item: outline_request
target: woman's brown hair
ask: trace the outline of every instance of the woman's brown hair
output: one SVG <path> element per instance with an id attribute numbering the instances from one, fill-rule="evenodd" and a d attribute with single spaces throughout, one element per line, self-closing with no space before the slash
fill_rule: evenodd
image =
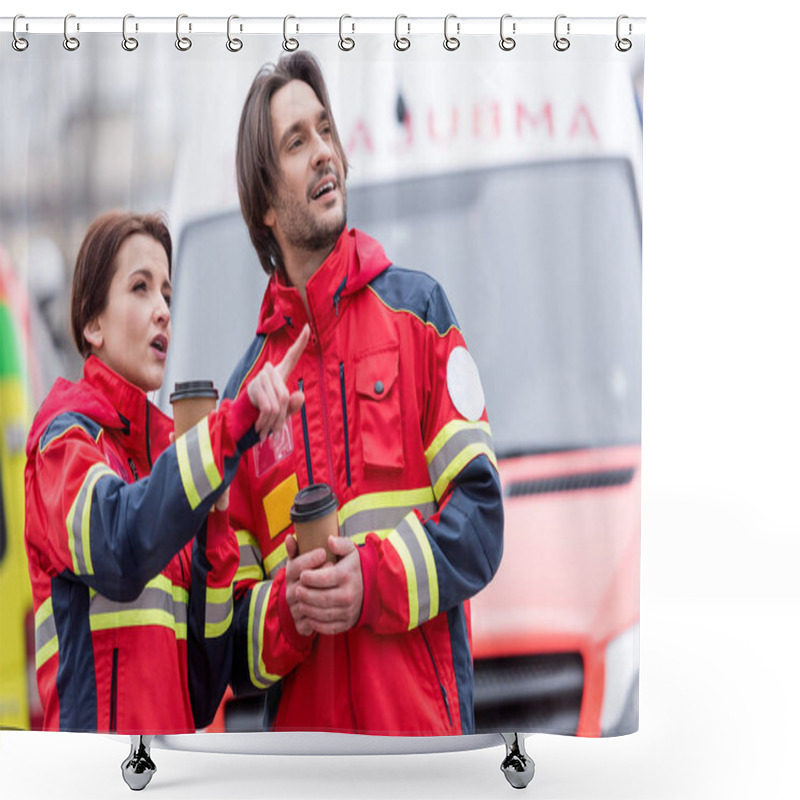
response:
<path id="1" fill-rule="evenodd" d="M 71 321 L 73 338 L 80 353 L 85 359 L 91 352 L 91 347 L 84 337 L 84 327 L 103 312 L 107 304 L 110 285 L 116 270 L 116 259 L 121 246 L 128 237 L 137 233 L 146 234 L 161 244 L 166 252 L 169 271 L 171 276 L 172 242 L 165 220 L 158 214 L 137 214 L 120 211 L 111 211 L 98 216 L 90 225 L 83 239 L 76 261 L 72 284 L 71 307 Z"/>

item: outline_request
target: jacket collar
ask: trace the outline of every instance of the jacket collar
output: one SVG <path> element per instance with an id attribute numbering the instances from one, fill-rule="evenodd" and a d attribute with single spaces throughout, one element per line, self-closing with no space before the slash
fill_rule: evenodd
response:
<path id="1" fill-rule="evenodd" d="M 58 415 L 68 412 L 80 413 L 88 417 L 106 429 L 116 430 L 126 437 L 126 449 L 144 454 L 149 454 L 153 460 L 169 443 L 169 434 L 173 429 L 172 421 L 148 400 L 145 392 L 123 378 L 96 356 L 91 355 L 84 361 L 84 378 L 75 384 L 61 377 L 57 380 L 36 416 L 28 441 L 27 451 L 32 452 L 49 423 Z"/>
<path id="2" fill-rule="evenodd" d="M 278 274 L 270 279 L 262 304 L 257 333 L 268 334 L 288 324 L 298 334 L 306 320 L 310 322 L 313 330 L 320 334 L 334 326 L 348 297 L 361 289 L 390 265 L 382 247 L 376 240 L 355 229 L 344 229 L 333 250 L 306 284 L 306 295 L 312 319 L 308 319 L 299 291 Z"/>

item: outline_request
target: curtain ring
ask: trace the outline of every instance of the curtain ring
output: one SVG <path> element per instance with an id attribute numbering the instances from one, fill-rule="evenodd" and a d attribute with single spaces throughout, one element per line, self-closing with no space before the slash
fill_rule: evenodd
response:
<path id="1" fill-rule="evenodd" d="M 123 49 L 129 52 L 136 50 L 139 44 L 136 38 L 128 36 L 127 31 L 127 21 L 130 19 L 134 19 L 134 15 L 128 14 L 123 17 L 122 28 L 122 40 L 121 45 Z"/>
<path id="2" fill-rule="evenodd" d="M 176 19 L 176 40 L 175 45 L 177 49 L 184 52 L 190 49 L 192 45 L 192 40 L 188 37 L 181 35 L 180 26 L 181 20 L 188 18 L 188 14 L 179 14 Z M 191 31 L 191 22 L 189 25 L 189 31 Z"/>
<path id="3" fill-rule="evenodd" d="M 288 15 L 284 18 L 283 29 L 283 36 L 284 40 L 282 44 L 284 50 L 291 52 L 297 50 L 299 46 L 299 41 L 295 38 L 289 38 L 287 34 L 288 22 L 290 20 L 296 19 L 296 17 L 292 15 Z"/>
<path id="4" fill-rule="evenodd" d="M 411 45 L 410 39 L 406 37 L 399 37 L 399 21 L 402 19 L 407 19 L 407 15 L 401 14 L 396 17 L 395 20 L 394 30 L 395 36 L 394 47 L 399 51 L 405 51 L 409 49 Z M 407 23 L 408 32 L 410 35 L 410 23 Z"/>
<path id="5" fill-rule="evenodd" d="M 341 50 L 346 51 L 352 50 L 355 46 L 355 42 L 353 38 L 349 37 L 343 37 L 343 24 L 345 19 L 352 19 L 351 15 L 345 14 L 339 18 L 339 40 L 338 45 Z M 352 22 L 352 32 L 355 32 L 355 24 Z"/>
<path id="6" fill-rule="evenodd" d="M 74 14 L 67 14 L 64 19 L 64 37 L 63 46 L 67 51 L 76 51 L 80 45 L 80 41 L 75 37 L 69 35 L 68 30 L 68 23 L 70 19 L 73 19 L 77 16 Z M 79 26 L 77 26 L 77 30 L 79 30 Z"/>
<path id="7" fill-rule="evenodd" d="M 12 46 L 16 51 L 21 52 L 27 49 L 29 43 L 27 39 L 20 37 L 17 31 L 17 22 L 21 19 L 25 19 L 25 15 L 18 14 L 13 18 L 12 33 L 13 35 Z"/>
<path id="8" fill-rule="evenodd" d="M 627 38 L 622 38 L 620 34 L 621 22 L 624 19 L 628 19 L 628 15 L 621 15 L 617 18 L 616 25 L 616 39 L 615 46 L 618 51 L 622 52 L 626 52 L 630 50 L 632 46 L 631 40 Z M 628 33 L 632 34 L 632 25 L 628 22 Z"/>
<path id="9" fill-rule="evenodd" d="M 500 40 L 499 45 L 502 50 L 507 51 L 513 50 L 516 45 L 516 42 L 514 38 L 505 36 L 504 29 L 505 20 L 513 18 L 511 14 L 503 14 L 500 20 Z M 512 23 L 512 32 L 516 33 L 516 27 L 515 23 Z"/>
<path id="10" fill-rule="evenodd" d="M 456 14 L 449 14 L 445 17 L 444 24 L 444 38 L 443 47 L 449 51 L 454 51 L 458 49 L 460 45 L 460 40 L 455 36 L 449 36 L 448 31 L 449 20 L 456 19 Z M 460 33 L 460 23 L 456 22 L 456 33 Z"/>
<path id="11" fill-rule="evenodd" d="M 241 50 L 243 46 L 242 40 L 238 38 L 232 38 L 231 33 L 231 22 L 235 19 L 239 19 L 238 15 L 232 15 L 228 17 L 227 24 L 227 37 L 226 48 L 231 52 L 237 52 Z"/>
<path id="12" fill-rule="evenodd" d="M 560 14 L 555 17 L 554 26 L 554 34 L 555 40 L 553 45 L 556 50 L 563 52 L 569 49 L 571 43 L 569 39 L 565 37 L 560 37 L 558 29 L 560 20 L 568 18 L 565 14 Z M 570 32 L 570 23 L 567 21 L 566 30 L 567 36 Z"/>

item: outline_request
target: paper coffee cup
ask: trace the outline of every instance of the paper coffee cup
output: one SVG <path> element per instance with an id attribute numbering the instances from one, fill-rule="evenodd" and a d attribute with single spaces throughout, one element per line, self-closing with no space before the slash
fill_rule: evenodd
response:
<path id="1" fill-rule="evenodd" d="M 304 488 L 297 493 L 290 511 L 290 517 L 294 525 L 299 554 L 303 554 L 319 547 L 325 549 L 328 562 L 334 563 L 338 558 L 328 550 L 328 536 L 338 537 L 339 531 L 337 511 L 339 502 L 328 484 L 316 483 Z"/>
<path id="2" fill-rule="evenodd" d="M 176 382 L 174 390 L 170 396 L 173 412 L 175 435 L 180 436 L 204 418 L 216 408 L 218 396 L 218 392 L 212 381 L 204 380 Z"/>

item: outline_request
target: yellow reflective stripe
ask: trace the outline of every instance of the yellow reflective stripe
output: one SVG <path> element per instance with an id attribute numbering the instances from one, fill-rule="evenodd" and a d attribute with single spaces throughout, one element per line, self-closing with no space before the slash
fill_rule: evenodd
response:
<path id="1" fill-rule="evenodd" d="M 362 495 L 347 503 L 339 512 L 338 517 L 341 534 L 346 536 L 358 544 L 363 543 L 370 532 L 386 531 L 386 535 L 413 509 L 419 510 L 424 519 L 434 515 L 438 509 L 431 485 L 419 488 L 399 491 L 374 493 Z"/>
<path id="2" fill-rule="evenodd" d="M 181 479 L 186 496 L 193 510 L 222 484 L 222 478 L 214 461 L 207 416 L 176 440 L 176 451 Z"/>
<path id="3" fill-rule="evenodd" d="M 434 486 L 434 493 L 438 501 L 442 496 L 448 485 L 469 462 L 480 455 L 486 455 L 493 466 L 497 469 L 497 464 L 496 457 L 492 449 L 485 444 L 467 445 L 452 461 L 442 473 Z"/>
<path id="4" fill-rule="evenodd" d="M 37 670 L 59 650 L 52 605 L 52 598 L 48 597 L 37 610 L 35 614 L 35 644 L 36 648 L 35 659 L 35 666 Z"/>
<path id="5" fill-rule="evenodd" d="M 239 564 L 233 581 L 237 582 L 243 580 L 263 580 L 264 576 L 260 548 L 255 537 L 247 529 L 240 529 L 235 532 L 239 549 Z"/>
<path id="6" fill-rule="evenodd" d="M 233 599 L 232 588 L 230 586 L 221 588 L 206 587 L 205 627 L 204 638 L 214 638 L 222 635 L 229 629 L 233 616 Z"/>
<path id="7" fill-rule="evenodd" d="M 235 573 L 234 582 L 239 582 L 245 580 L 261 580 L 265 577 L 264 572 L 260 566 L 256 565 L 243 566 L 245 567 L 240 566 Z"/>
<path id="8" fill-rule="evenodd" d="M 436 568 L 432 550 L 425 530 L 414 512 L 407 515 L 388 538 L 400 557 L 406 571 L 409 600 L 409 629 L 423 623 L 439 614 L 439 595 Z"/>
<path id="9" fill-rule="evenodd" d="M 57 636 L 53 636 L 50 640 L 41 647 L 37 649 L 35 659 L 35 667 L 37 670 L 44 664 L 54 655 L 58 652 L 59 648 L 58 640 Z"/>
<path id="10" fill-rule="evenodd" d="M 94 591 L 90 591 L 90 602 L 89 621 L 91 631 L 109 630 L 118 627 L 157 626 L 168 628 L 174 631 L 176 638 L 187 639 L 187 621 L 189 593 L 187 589 L 173 584 L 166 576 L 159 574 L 146 584 L 138 598 L 129 602 L 114 601 Z"/>
<path id="11" fill-rule="evenodd" d="M 91 540 L 90 531 L 91 503 L 95 485 L 101 476 L 108 474 L 117 476 L 109 466 L 102 462 L 98 462 L 90 467 L 82 484 L 68 513 L 66 521 L 68 544 L 73 564 L 73 572 L 77 575 L 94 575 L 91 554 Z"/>
<path id="12" fill-rule="evenodd" d="M 180 436 L 176 441 L 176 450 L 178 461 L 180 475 L 184 490 L 192 511 L 200 504 L 201 500 L 194 484 L 191 469 L 185 436 Z"/>
<path id="13" fill-rule="evenodd" d="M 439 603 L 438 580 L 433 553 L 427 533 L 415 514 L 409 514 L 406 520 L 419 543 L 427 574 L 427 580 L 429 596 L 429 603 L 428 620 L 433 618 L 439 614 Z"/>
<path id="14" fill-rule="evenodd" d="M 378 508 L 410 506 L 414 507 L 432 501 L 434 498 L 430 485 L 422 488 L 407 490 L 382 492 L 363 494 L 345 504 L 338 512 L 338 517 L 340 526 L 350 517 L 359 512 Z"/>
<path id="15" fill-rule="evenodd" d="M 213 492 L 222 484 L 222 479 L 214 459 L 210 433 L 208 417 L 206 417 L 196 426 L 199 437 L 199 443 L 203 461 L 203 467 Z"/>
<path id="16" fill-rule="evenodd" d="M 245 529 L 240 529 L 235 531 L 235 535 L 240 549 L 246 546 L 250 546 L 258 548 L 258 542 L 254 535 Z"/>
<path id="17" fill-rule="evenodd" d="M 264 559 L 264 571 L 268 576 L 275 569 L 281 565 L 288 557 L 285 541 Z"/>
<path id="18" fill-rule="evenodd" d="M 401 560 L 405 570 L 408 590 L 409 612 L 409 622 L 408 629 L 410 630 L 418 626 L 419 614 L 416 575 L 412 558 L 405 543 L 395 528 L 386 540 L 391 543 Z"/>
<path id="19" fill-rule="evenodd" d="M 280 676 L 273 675 L 267 672 L 263 660 L 264 638 L 264 627 L 271 589 L 273 582 L 264 582 L 252 587 L 248 615 L 248 664 L 251 683 L 258 688 L 265 689 L 279 680 Z"/>
<path id="20" fill-rule="evenodd" d="M 487 422 L 472 422 L 461 420 L 453 420 L 442 428 L 425 452 L 431 481 L 437 502 L 440 500 L 450 482 L 471 460 L 480 455 L 485 455 L 497 470 L 497 461 L 493 449 L 491 430 Z"/>
<path id="21" fill-rule="evenodd" d="M 357 546 L 365 544 L 367 538 L 371 533 L 377 535 L 382 540 L 388 538 L 394 529 L 393 527 L 389 529 L 371 531 L 365 531 L 349 537 Z"/>
<path id="22" fill-rule="evenodd" d="M 90 614 L 90 627 L 92 631 L 99 631 L 125 627 L 158 626 L 170 629 L 174 631 L 176 638 L 187 639 L 187 625 L 177 621 L 172 613 L 158 609 L 130 609 L 124 611 Z"/>

